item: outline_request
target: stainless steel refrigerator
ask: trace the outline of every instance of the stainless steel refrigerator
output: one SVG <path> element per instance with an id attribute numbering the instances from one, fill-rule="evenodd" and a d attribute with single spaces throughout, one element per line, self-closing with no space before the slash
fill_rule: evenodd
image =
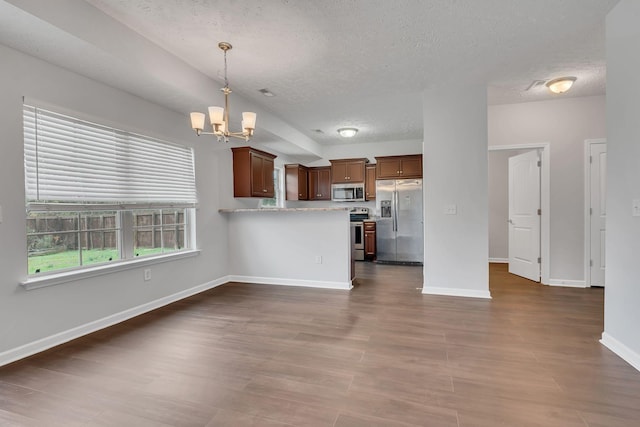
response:
<path id="1" fill-rule="evenodd" d="M 376 198 L 377 212 L 379 217 L 376 222 L 376 238 L 377 252 L 376 257 L 378 262 L 422 265 L 424 256 L 423 205 L 422 179 L 401 179 L 397 180 L 376 180 Z"/>

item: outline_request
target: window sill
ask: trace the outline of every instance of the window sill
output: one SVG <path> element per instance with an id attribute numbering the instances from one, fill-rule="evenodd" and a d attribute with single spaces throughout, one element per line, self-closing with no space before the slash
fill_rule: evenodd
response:
<path id="1" fill-rule="evenodd" d="M 193 257 L 199 255 L 200 250 L 189 250 L 174 253 L 145 257 L 140 259 L 128 260 L 119 262 L 112 264 L 106 264 L 63 273 L 55 273 L 44 276 L 36 277 L 31 277 L 19 284 L 25 289 L 29 290 L 56 285 L 69 282 L 132 269 L 150 265 L 162 263 L 179 259 Z"/>

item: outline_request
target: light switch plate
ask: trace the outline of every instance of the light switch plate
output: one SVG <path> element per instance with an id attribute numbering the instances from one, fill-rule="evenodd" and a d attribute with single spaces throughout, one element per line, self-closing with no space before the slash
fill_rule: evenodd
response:
<path id="1" fill-rule="evenodd" d="M 640 217 L 640 199 L 633 199 L 632 202 L 632 216 L 636 217 Z"/>

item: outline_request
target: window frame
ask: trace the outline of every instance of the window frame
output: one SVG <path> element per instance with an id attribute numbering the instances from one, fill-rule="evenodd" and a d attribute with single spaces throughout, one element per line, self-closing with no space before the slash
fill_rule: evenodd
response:
<path id="1" fill-rule="evenodd" d="M 285 207 L 284 200 L 284 168 L 274 167 L 273 177 L 274 181 L 274 198 L 261 198 L 257 206 L 261 209 L 277 209 Z M 264 201 L 270 201 L 275 200 L 274 204 L 268 204 Z"/>
<path id="2" fill-rule="evenodd" d="M 82 241 L 77 241 L 78 259 L 78 266 L 30 274 L 27 268 L 27 277 L 20 284 L 28 290 L 116 272 L 198 255 L 200 251 L 196 248 L 196 219 L 197 199 L 192 202 L 163 200 L 158 202 L 129 200 L 119 203 L 111 200 L 103 202 L 82 202 L 70 201 L 55 202 L 25 199 L 27 214 L 25 218 L 25 237 L 27 241 L 33 234 L 46 235 L 56 235 L 56 231 L 46 232 L 30 232 L 26 227 L 26 221 L 29 212 L 66 212 L 76 214 L 78 218 L 90 216 L 94 211 L 114 212 L 116 225 L 116 249 L 119 255 L 119 259 L 103 262 L 82 265 L 82 247 Z M 162 219 L 166 210 L 184 212 L 183 248 L 165 252 L 165 240 L 161 241 L 161 252 L 147 255 L 135 256 L 135 229 L 133 224 L 136 210 L 158 210 Z M 140 139 L 142 143 L 164 143 L 174 146 L 181 145 L 134 133 L 120 130 L 114 127 L 93 122 L 87 122 L 65 111 L 58 113 L 55 108 L 46 107 L 46 111 L 63 116 L 67 116 L 72 120 L 82 121 L 103 128 L 111 128 L 118 134 Z M 23 109 L 25 136 L 24 148 L 25 152 L 25 188 L 28 180 L 26 167 L 27 157 L 26 119 L 28 108 L 40 109 L 32 103 L 25 103 Z M 189 148 L 193 167 L 193 191 L 195 196 L 195 162 L 193 148 Z M 81 224 L 78 220 L 78 230 L 64 231 L 60 233 L 75 232 L 77 236 L 81 236 L 83 232 Z M 36 154 L 38 145 L 37 132 L 38 122 L 36 121 L 33 128 L 36 134 Z M 161 230 L 166 227 L 161 221 L 161 225 L 153 225 L 153 231 L 157 226 Z M 29 264 L 29 256 L 27 252 L 27 267 Z M 162 151 L 162 144 L 157 147 Z"/>
<path id="3" fill-rule="evenodd" d="M 61 272 L 56 272 L 39 276 L 32 276 L 21 282 L 20 285 L 27 290 L 36 289 L 75 281 L 128 270 L 175 260 L 187 258 L 196 256 L 200 254 L 200 249 L 190 249 L 187 250 L 160 255 L 139 258 L 113 263 L 101 264 L 74 270 Z"/>
<path id="4" fill-rule="evenodd" d="M 78 265 L 41 272 L 30 272 L 30 268 L 29 264 L 32 257 L 30 253 L 30 246 L 28 243 L 27 254 L 28 276 L 33 277 L 59 272 L 68 272 L 92 266 L 119 262 L 124 260 L 122 256 L 121 242 L 123 234 L 120 218 L 121 212 L 114 210 L 101 211 L 83 210 L 64 211 L 27 211 L 28 216 L 32 213 L 41 213 L 50 214 L 50 218 L 43 218 L 45 221 L 50 219 L 59 220 L 70 219 L 77 225 L 72 229 L 37 231 L 30 232 L 27 227 L 27 242 L 33 237 L 37 238 L 47 236 L 58 236 L 71 235 L 76 248 L 70 252 L 77 251 L 77 261 Z M 102 233 L 102 238 L 105 239 L 105 233 L 115 233 L 116 246 L 109 249 L 116 251 L 119 256 L 114 260 L 110 260 L 103 262 L 86 263 L 83 253 L 92 250 L 83 246 L 83 233 Z M 89 218 L 95 218 L 97 213 L 113 215 L 115 224 L 113 227 L 103 228 L 85 228 L 82 224 L 84 219 L 85 227 Z M 89 246 L 89 234 L 84 236 L 84 242 Z M 38 223 L 38 218 L 28 218 L 26 220 L 33 219 Z M 59 252 L 69 252 L 68 250 Z"/>

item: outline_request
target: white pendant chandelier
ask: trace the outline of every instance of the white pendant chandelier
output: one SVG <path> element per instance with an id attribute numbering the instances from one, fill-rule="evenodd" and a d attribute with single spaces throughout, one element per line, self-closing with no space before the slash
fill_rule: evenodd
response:
<path id="1" fill-rule="evenodd" d="M 225 103 L 224 108 L 220 107 L 212 106 L 208 108 L 209 120 L 212 127 L 212 132 L 204 132 L 205 120 L 206 118 L 204 113 L 196 112 L 191 112 L 191 127 L 195 130 L 197 135 L 206 134 L 215 135 L 219 142 L 223 140 L 228 143 L 230 137 L 240 138 L 248 141 L 255 131 L 256 113 L 252 112 L 242 112 L 242 132 L 231 132 L 229 129 L 229 118 L 228 95 L 232 92 L 229 86 L 227 76 L 227 51 L 232 49 L 232 45 L 226 42 L 221 42 L 217 45 L 224 53 L 224 72 L 225 86 L 220 89 L 224 94 Z"/>

